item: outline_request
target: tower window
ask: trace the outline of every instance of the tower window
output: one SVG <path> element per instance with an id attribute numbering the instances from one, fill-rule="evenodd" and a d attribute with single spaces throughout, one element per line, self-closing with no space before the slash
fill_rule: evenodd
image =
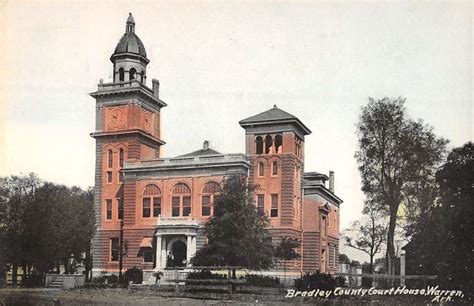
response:
<path id="1" fill-rule="evenodd" d="M 264 213 L 264 194 L 258 194 L 257 197 L 257 211 L 258 213 L 263 215 Z"/>
<path id="2" fill-rule="evenodd" d="M 282 136 L 280 135 L 276 135 L 275 138 L 275 143 L 276 153 L 282 153 Z"/>
<path id="3" fill-rule="evenodd" d="M 261 136 L 257 136 L 256 139 L 256 154 L 262 154 L 263 152 L 263 141 Z"/>
<path id="4" fill-rule="evenodd" d="M 118 173 L 118 182 L 121 183 L 123 182 L 123 173 L 124 172 L 120 171 Z"/>
<path id="5" fill-rule="evenodd" d="M 121 148 L 120 147 L 119 154 L 119 167 L 122 168 L 124 163 L 124 150 Z"/>
<path id="6" fill-rule="evenodd" d="M 124 68 L 120 68 L 119 71 L 119 81 L 122 82 L 123 82 L 125 78 L 124 77 Z"/>
<path id="7" fill-rule="evenodd" d="M 141 71 L 140 76 L 140 82 L 143 83 L 144 83 L 144 71 Z"/>
<path id="8" fill-rule="evenodd" d="M 272 151 L 272 149 L 273 141 L 271 136 L 269 135 L 268 134 L 265 138 L 265 154 L 274 153 L 270 151 Z"/>
<path id="9" fill-rule="evenodd" d="M 270 216 L 273 217 L 278 217 L 278 194 L 271 194 L 271 209 Z"/>
<path id="10" fill-rule="evenodd" d="M 112 171 L 107 171 L 107 183 L 110 183 L 108 184 L 112 183 Z"/>
<path id="11" fill-rule="evenodd" d="M 107 199 L 106 202 L 106 218 L 107 220 L 111 220 L 112 218 L 112 201 L 111 199 Z"/>
<path id="12" fill-rule="evenodd" d="M 137 72 L 135 68 L 131 68 L 129 72 L 130 76 L 130 80 L 132 80 L 136 79 L 136 74 Z"/>
<path id="13" fill-rule="evenodd" d="M 276 176 L 277 174 L 278 176 L 278 163 L 277 161 L 273 161 L 272 166 L 272 175 Z"/>
<path id="14" fill-rule="evenodd" d="M 263 162 L 259 162 L 258 165 L 258 176 L 264 176 L 264 164 Z"/>
<path id="15" fill-rule="evenodd" d="M 108 168 L 112 168 L 113 164 L 113 154 L 112 150 L 108 150 Z"/>

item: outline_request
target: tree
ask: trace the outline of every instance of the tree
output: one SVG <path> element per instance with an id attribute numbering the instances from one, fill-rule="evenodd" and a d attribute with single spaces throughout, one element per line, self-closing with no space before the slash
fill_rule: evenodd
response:
<path id="1" fill-rule="evenodd" d="M 456 288 L 464 291 L 467 296 L 474 294 L 474 282 L 472 278 L 474 271 L 474 235 L 474 225 L 472 221 L 474 214 L 474 143 L 468 142 L 462 147 L 453 149 L 449 155 L 446 162 L 436 174 L 436 180 L 439 186 L 439 199 L 435 206 L 431 207 L 425 217 L 416 224 L 412 238 L 406 249 L 407 253 L 407 269 L 414 273 L 433 274 L 438 275 L 438 281 L 447 288 Z"/>
<path id="2" fill-rule="evenodd" d="M 297 249 L 300 247 L 300 243 L 298 239 L 286 237 L 283 237 L 280 242 L 278 246 L 275 249 L 275 257 L 278 259 L 282 260 L 284 265 L 284 276 L 286 276 L 286 263 L 288 260 L 292 260 L 300 258 L 300 254 L 297 253 Z"/>
<path id="3" fill-rule="evenodd" d="M 208 240 L 208 244 L 198 251 L 191 261 L 194 266 L 239 266 L 251 269 L 264 269 L 271 266 L 273 257 L 273 249 L 269 233 L 267 229 L 268 223 L 268 219 L 263 215 L 257 213 L 255 205 L 253 203 L 253 188 L 247 184 L 244 178 L 240 176 L 230 176 L 224 180 L 221 195 L 213 202 L 214 213 L 205 226 L 205 230 Z"/>
<path id="4" fill-rule="evenodd" d="M 369 255 L 369 274 L 373 273 L 375 255 L 382 251 L 381 247 L 385 240 L 387 229 L 387 227 L 382 224 L 383 220 L 383 217 L 378 210 L 370 207 L 365 211 L 366 215 L 365 222 L 361 223 L 360 221 L 354 221 L 344 236 L 345 244 L 348 246 L 361 251 Z"/>
<path id="5" fill-rule="evenodd" d="M 445 139 L 437 137 L 430 126 L 426 125 L 420 120 L 414 121 L 407 117 L 404 105 L 405 99 L 399 98 L 394 100 L 386 98 L 376 101 L 370 97 L 368 105 L 363 107 L 357 129 L 359 148 L 355 155 L 358 162 L 362 180 L 362 190 L 365 194 L 369 202 L 374 203 L 387 212 L 389 219 L 387 235 L 387 248 L 386 257 L 388 274 L 393 274 L 395 254 L 394 237 L 399 207 L 403 205 L 408 213 L 414 214 L 410 219 L 415 219 L 426 210 L 433 201 L 434 174 L 437 167 L 444 157 L 447 143 Z"/>

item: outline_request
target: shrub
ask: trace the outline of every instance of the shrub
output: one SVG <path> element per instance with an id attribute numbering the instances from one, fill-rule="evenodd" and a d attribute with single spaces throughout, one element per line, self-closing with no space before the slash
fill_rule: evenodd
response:
<path id="1" fill-rule="evenodd" d="M 224 275 L 211 273 L 211 271 L 207 270 L 203 270 L 196 272 L 192 272 L 188 273 L 187 278 L 188 279 L 224 279 L 228 278 Z"/>
<path id="2" fill-rule="evenodd" d="M 280 282 L 279 278 L 275 277 L 260 275 L 255 275 L 249 274 L 245 276 L 248 285 L 260 287 L 278 287 L 280 286 Z"/>
<path id="3" fill-rule="evenodd" d="M 22 286 L 25 287 L 39 287 L 44 286 L 44 278 L 42 274 L 36 273 L 32 273 L 34 274 L 28 274 L 23 276 L 22 279 Z"/>
<path id="4" fill-rule="evenodd" d="M 299 290 L 310 290 L 314 289 L 329 290 L 334 290 L 336 286 L 336 279 L 332 275 L 328 274 L 320 273 L 319 271 L 313 274 L 307 273 L 301 277 L 295 280 L 295 287 Z"/>
<path id="5" fill-rule="evenodd" d="M 337 276 L 339 277 L 336 277 L 336 286 L 339 287 L 344 287 L 346 281 L 345 277 L 341 276 Z"/>
<path id="6" fill-rule="evenodd" d="M 117 284 L 119 281 L 119 279 L 117 275 L 111 274 L 113 275 L 108 276 L 107 278 L 108 284 Z"/>
<path id="7" fill-rule="evenodd" d="M 124 280 L 127 285 L 130 281 L 131 282 L 134 284 L 141 284 L 143 280 L 143 271 L 140 269 L 136 267 L 132 267 L 134 268 L 127 269 L 124 275 Z"/>

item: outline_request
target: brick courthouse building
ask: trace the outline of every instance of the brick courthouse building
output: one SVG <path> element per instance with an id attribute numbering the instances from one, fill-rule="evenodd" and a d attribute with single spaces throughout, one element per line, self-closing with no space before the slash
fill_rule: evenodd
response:
<path id="1" fill-rule="evenodd" d="M 165 143 L 161 138 L 161 122 L 162 110 L 167 104 L 159 97 L 159 82 L 153 78 L 151 88 L 147 87 L 147 75 L 146 68 L 149 61 L 143 44 L 135 33 L 135 23 L 131 14 L 126 21 L 126 32 L 119 41 L 110 59 L 113 64 L 113 83 L 98 83 L 98 89 L 90 95 L 96 99 L 96 131 L 91 134 L 96 142 L 95 194 L 94 198 L 97 230 L 93 243 L 93 273 L 98 276 L 102 272 L 118 272 L 121 227 L 123 231 L 123 243 L 126 254 L 123 259 L 123 270 L 135 266 L 146 270 L 163 269 L 169 264 L 186 265 L 190 258 L 207 242 L 203 233 L 204 223 L 213 214 L 212 202 L 219 194 L 222 182 L 226 175 L 239 174 L 247 177 L 249 182 L 260 186 L 255 192 L 255 207 L 269 216 L 273 244 L 283 237 L 293 237 L 301 240 L 301 258 L 289 265 L 292 272 L 335 272 L 337 268 L 339 228 L 339 207 L 342 202 L 334 193 L 334 175 L 332 171 L 328 176 L 315 172 L 304 172 L 304 151 L 305 137 L 312 132 L 296 117 L 275 106 L 264 112 L 238 122 L 245 131 L 246 146 L 245 154 L 224 154 L 211 149 L 206 141 L 200 150 L 172 158 L 162 158 L 161 148 Z"/>

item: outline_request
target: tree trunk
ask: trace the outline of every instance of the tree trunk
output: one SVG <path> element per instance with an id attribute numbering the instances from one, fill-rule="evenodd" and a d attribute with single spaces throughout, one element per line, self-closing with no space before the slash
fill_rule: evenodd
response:
<path id="1" fill-rule="evenodd" d="M 387 274 L 392 275 L 394 274 L 395 246 L 394 248 L 394 235 L 395 231 L 397 214 L 398 210 L 398 204 L 395 204 L 390 206 L 390 215 L 389 226 L 387 236 L 387 243 L 386 264 Z"/>
<path id="2" fill-rule="evenodd" d="M 18 264 L 15 262 L 13 262 L 12 267 L 12 285 L 15 286 L 17 285 L 17 274 Z"/>

